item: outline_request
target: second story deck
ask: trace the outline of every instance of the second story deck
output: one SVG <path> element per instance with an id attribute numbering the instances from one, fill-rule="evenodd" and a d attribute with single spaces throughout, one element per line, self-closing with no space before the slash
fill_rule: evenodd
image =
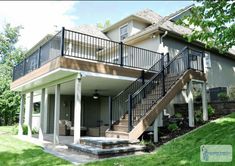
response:
<path id="1" fill-rule="evenodd" d="M 73 61 L 78 61 L 81 65 L 87 64 L 87 66 L 92 66 L 93 63 L 96 63 L 97 73 L 104 66 L 111 66 L 115 68 L 123 68 L 128 70 L 132 70 L 147 69 L 153 65 L 157 61 L 162 57 L 160 53 L 133 46 L 127 45 L 121 42 L 117 42 L 81 33 L 69 30 L 62 28 L 62 30 L 55 35 L 49 40 L 45 43 L 37 46 L 35 50 L 21 62 L 14 67 L 13 72 L 13 82 L 37 69 L 41 68 L 50 62 L 54 62 L 54 67 L 59 63 L 54 60 L 59 57 L 63 59 L 58 62 L 64 61 L 62 67 L 70 66 L 74 69 L 81 69 L 81 67 L 74 67 Z M 92 69 L 89 71 L 94 72 Z M 45 68 L 40 70 L 46 70 Z"/>

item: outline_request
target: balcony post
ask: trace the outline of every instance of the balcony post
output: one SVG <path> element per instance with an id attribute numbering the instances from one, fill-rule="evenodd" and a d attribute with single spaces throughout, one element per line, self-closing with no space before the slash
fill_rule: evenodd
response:
<path id="1" fill-rule="evenodd" d="M 37 68 L 39 68 L 41 64 L 40 65 L 41 52 L 41 47 L 39 47 L 38 54 L 38 61 Z"/>
<path id="2" fill-rule="evenodd" d="M 188 59 L 188 69 L 190 69 L 190 51 L 188 47 L 187 61 Z"/>
<path id="3" fill-rule="evenodd" d="M 201 69 L 204 74 L 204 61 L 205 53 L 203 51 L 201 59 L 201 65 L 202 69 Z"/>
<path id="4" fill-rule="evenodd" d="M 25 67 L 26 63 L 26 59 L 24 59 L 23 62 L 23 75 L 25 75 L 25 70 L 26 72 Z"/>
<path id="5" fill-rule="evenodd" d="M 120 66 L 123 66 L 123 42 L 120 42 L 120 57 L 119 58 L 120 62 Z"/>
<path id="6" fill-rule="evenodd" d="M 65 55 L 64 54 L 64 35 L 65 29 L 66 28 L 62 27 L 61 34 L 61 56 Z"/>
<path id="7" fill-rule="evenodd" d="M 164 55 L 162 52 L 161 56 L 162 54 L 161 58 L 162 62 L 162 93 L 163 91 L 162 96 L 166 95 L 165 94 L 165 75 L 164 71 L 165 73 L 164 67 L 165 69 L 164 62 Z"/>
<path id="8" fill-rule="evenodd" d="M 109 96 L 109 130 L 111 130 L 112 126 L 112 98 L 113 97 Z"/>
<path id="9" fill-rule="evenodd" d="M 128 131 L 130 132 L 132 129 L 132 96 L 133 95 L 129 94 L 128 99 Z"/>

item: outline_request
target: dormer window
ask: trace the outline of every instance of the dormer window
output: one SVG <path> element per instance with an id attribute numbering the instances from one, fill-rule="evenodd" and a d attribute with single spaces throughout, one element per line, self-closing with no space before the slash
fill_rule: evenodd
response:
<path id="1" fill-rule="evenodd" d="M 128 24 L 125 25 L 121 27 L 120 28 L 120 39 L 121 41 L 128 37 Z"/>

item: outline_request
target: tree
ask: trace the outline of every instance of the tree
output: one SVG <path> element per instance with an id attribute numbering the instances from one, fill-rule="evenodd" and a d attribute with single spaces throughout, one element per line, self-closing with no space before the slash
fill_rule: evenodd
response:
<path id="1" fill-rule="evenodd" d="M 10 89 L 10 85 L 12 78 L 12 70 L 14 65 L 21 61 L 24 57 L 24 51 L 20 48 L 18 48 L 15 46 L 18 41 L 19 35 L 20 37 L 20 32 L 21 26 L 13 27 L 9 24 L 6 24 L 3 29 L 3 32 L 0 32 L 0 86 L 0 125 L 10 125 L 15 121 L 17 112 L 19 112 L 20 98 L 19 94 L 16 92 L 12 92 Z"/>
<path id="2" fill-rule="evenodd" d="M 206 44 L 206 47 L 210 47 L 210 48 L 214 47 L 219 49 L 221 53 L 228 51 L 232 46 L 235 46 L 235 23 L 234 25 L 235 19 L 235 2 L 233 1 L 219 0 L 215 1 L 207 0 L 201 1 L 203 0 L 198 0 L 199 4 L 191 9 L 191 15 L 186 16 L 179 22 L 183 25 L 189 27 L 194 27 L 192 34 L 188 35 L 187 37 L 190 42 L 193 41 L 198 40 Z"/>
<path id="3" fill-rule="evenodd" d="M 111 24 L 110 20 L 106 20 L 104 24 L 100 22 L 98 24 L 97 22 L 97 27 L 101 29 L 104 29 L 110 26 L 111 26 Z"/>

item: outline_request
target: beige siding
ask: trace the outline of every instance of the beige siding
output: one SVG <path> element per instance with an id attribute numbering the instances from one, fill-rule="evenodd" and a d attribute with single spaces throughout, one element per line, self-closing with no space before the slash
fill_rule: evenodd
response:
<path id="1" fill-rule="evenodd" d="M 208 86 L 211 87 L 227 87 L 233 85 L 235 85 L 235 60 L 230 59 L 225 57 L 223 57 L 223 55 L 212 53 L 210 51 L 211 65 L 212 67 L 207 71 L 208 79 Z M 174 39 L 170 37 L 165 37 L 163 41 L 164 42 L 164 46 L 168 46 L 168 50 L 171 56 L 174 56 L 182 49 L 187 45 L 189 45 L 185 42 L 182 42 L 178 40 Z M 202 50 L 204 50 L 200 48 L 198 48 L 196 49 Z"/>
<path id="2" fill-rule="evenodd" d="M 133 20 L 131 26 L 130 36 L 131 35 L 133 35 L 147 27 L 147 24 L 142 23 L 135 20 Z"/>
<path id="3" fill-rule="evenodd" d="M 208 78 L 208 83 L 209 87 L 228 87 L 232 85 L 235 85 L 235 60 L 228 59 L 221 56 L 216 55 L 212 53 L 211 52 L 210 58 L 211 56 L 211 68 L 208 69 L 208 74 L 207 72 Z"/>

